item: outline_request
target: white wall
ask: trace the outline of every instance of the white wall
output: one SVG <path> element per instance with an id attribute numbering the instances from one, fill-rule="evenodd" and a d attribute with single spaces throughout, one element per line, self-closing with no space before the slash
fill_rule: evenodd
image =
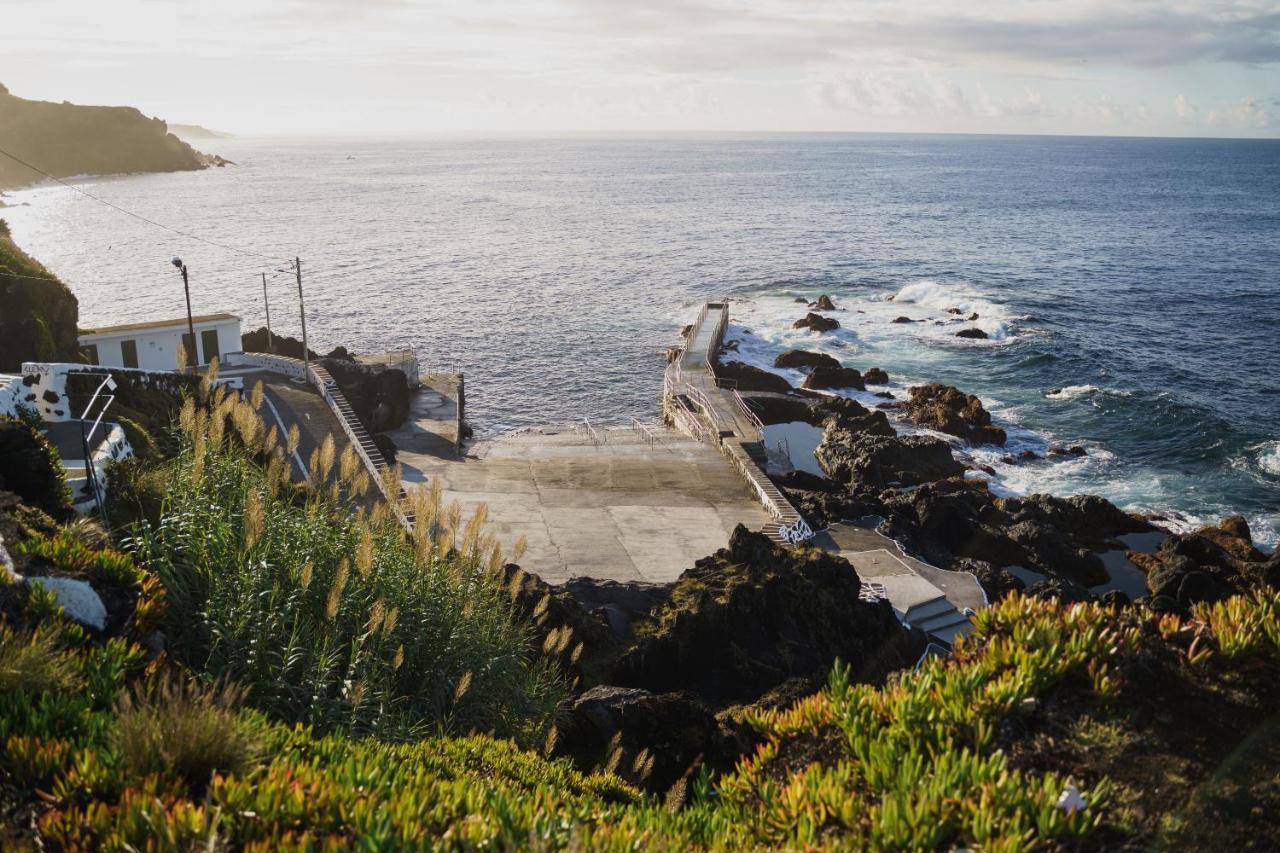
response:
<path id="1" fill-rule="evenodd" d="M 81 345 L 92 344 L 98 347 L 98 365 L 113 367 L 124 367 L 121 343 L 126 340 L 136 341 L 139 370 L 170 371 L 179 369 L 177 352 L 186 331 L 185 324 L 161 328 L 84 335 L 79 338 Z M 195 323 L 195 332 L 200 364 L 206 364 L 208 360 L 203 350 L 202 333 L 207 330 L 217 330 L 220 354 L 240 351 L 241 347 L 239 319 Z"/>

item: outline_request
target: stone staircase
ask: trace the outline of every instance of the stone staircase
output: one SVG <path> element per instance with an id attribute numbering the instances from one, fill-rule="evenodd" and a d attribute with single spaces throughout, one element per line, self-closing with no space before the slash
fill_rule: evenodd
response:
<path id="1" fill-rule="evenodd" d="M 902 621 L 925 632 L 930 638 L 941 642 L 949 646 L 957 636 L 968 633 L 971 627 L 968 617 L 943 596 L 939 596 L 910 607 L 902 617 Z"/>

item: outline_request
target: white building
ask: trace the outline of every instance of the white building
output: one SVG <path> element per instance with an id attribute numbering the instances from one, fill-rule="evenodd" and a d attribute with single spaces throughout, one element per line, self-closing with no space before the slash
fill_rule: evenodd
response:
<path id="1" fill-rule="evenodd" d="M 180 319 L 127 324 L 82 330 L 79 336 L 79 343 L 88 363 L 111 367 L 137 368 L 156 371 L 170 371 L 179 369 L 178 351 L 180 343 L 189 355 L 193 348 L 186 317 Z M 203 365 L 230 352 L 241 351 L 241 318 L 230 313 L 193 317 L 198 365 Z"/>

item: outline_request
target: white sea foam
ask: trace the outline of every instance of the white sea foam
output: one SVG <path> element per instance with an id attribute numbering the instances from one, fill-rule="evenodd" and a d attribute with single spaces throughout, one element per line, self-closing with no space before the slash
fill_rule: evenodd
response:
<path id="1" fill-rule="evenodd" d="M 1252 449 L 1256 450 L 1256 465 L 1263 472 L 1274 477 L 1280 477 L 1280 440 L 1256 446 Z"/>
<path id="2" fill-rule="evenodd" d="M 1073 385 L 1050 391 L 1045 395 L 1047 399 L 1062 400 L 1070 400 L 1088 394 L 1096 393 L 1102 390 L 1098 386 L 1092 385 Z"/>
<path id="3" fill-rule="evenodd" d="M 1011 326 L 1012 321 L 1023 318 L 1011 316 L 1005 306 L 992 301 L 983 294 L 967 284 L 923 280 L 905 286 L 879 303 L 880 309 L 877 313 L 892 319 L 903 316 L 917 322 L 893 325 L 919 337 L 948 337 L 959 343 L 978 345 L 1005 342 L 1017 337 Z M 980 328 L 988 335 L 987 339 L 956 339 L 954 334 L 962 328 Z M 975 321 L 967 320 L 974 314 L 979 315 Z"/>

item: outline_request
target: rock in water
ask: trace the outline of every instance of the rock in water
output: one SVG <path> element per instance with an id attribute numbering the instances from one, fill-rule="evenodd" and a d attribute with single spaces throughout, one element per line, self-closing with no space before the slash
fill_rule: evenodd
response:
<path id="1" fill-rule="evenodd" d="M 986 339 L 990 336 L 980 328 L 975 327 L 961 330 L 955 333 L 955 336 L 959 338 L 976 339 Z"/>
<path id="2" fill-rule="evenodd" d="M 809 312 L 805 317 L 797 321 L 793 324 L 793 328 L 799 329 L 803 328 L 807 328 L 815 332 L 824 332 L 840 328 L 840 323 L 833 318 L 829 318 L 813 312 Z"/>
<path id="3" fill-rule="evenodd" d="M 1217 601 L 1232 595 L 1254 591 L 1280 589 L 1280 552 L 1267 556 L 1253 547 L 1247 524 L 1241 516 L 1226 518 L 1219 525 L 1205 527 L 1189 534 L 1171 535 L 1163 541 L 1155 554 L 1129 553 L 1129 559 L 1147 574 L 1147 585 L 1152 595 L 1152 606 L 1159 609 L 1186 613 L 1194 603 Z"/>
<path id="4" fill-rule="evenodd" d="M 943 441 L 925 436 L 886 436 L 851 430 L 830 421 L 815 454 L 822 469 L 829 477 L 852 486 L 862 485 L 883 488 L 893 485 L 914 486 L 963 474 L 964 467 L 952 457 L 950 445 Z"/>
<path id="5" fill-rule="evenodd" d="M 736 383 L 736 388 L 741 391 L 787 393 L 792 391 L 792 387 L 786 379 L 774 373 L 740 362 L 733 361 L 729 362 L 718 361 L 714 369 L 717 378 L 731 380 Z"/>
<path id="6" fill-rule="evenodd" d="M 866 384 L 884 385 L 889 383 L 889 377 L 886 371 L 878 367 L 872 367 L 863 373 L 863 379 Z"/>
<path id="7" fill-rule="evenodd" d="M 819 311 L 833 311 L 837 310 L 830 296 L 824 294 L 820 296 L 814 305 L 815 309 Z"/>
<path id="8" fill-rule="evenodd" d="M 806 389 L 832 389 L 853 388 L 859 390 L 866 390 L 862 376 L 856 369 L 843 367 L 830 367 L 820 366 L 814 368 L 806 378 L 802 386 Z"/>
<path id="9" fill-rule="evenodd" d="M 973 444 L 992 444 L 1003 445 L 1006 440 L 1005 431 L 991 425 L 991 417 L 977 397 L 965 394 L 954 387 L 935 383 L 911 388 L 905 410 L 908 418 L 918 425 L 963 438 Z"/>
<path id="10" fill-rule="evenodd" d="M 906 316 L 898 316 L 891 322 L 894 324 L 908 324 L 918 322 Z"/>
<path id="11" fill-rule="evenodd" d="M 842 365 L 838 360 L 827 354 L 798 349 L 791 349 L 777 356 L 774 363 L 775 368 L 812 368 L 819 367 L 838 368 Z"/>
<path id="12" fill-rule="evenodd" d="M 905 631 L 886 602 L 871 604 L 858 599 L 862 583 L 847 560 L 811 547 L 786 548 L 740 525 L 733 532 L 728 547 L 698 561 L 677 580 L 668 603 L 635 629 L 640 640 L 619 660 L 613 674 L 615 683 L 661 692 L 686 691 L 715 706 L 752 701 L 796 677 L 815 689 L 823 682 L 837 657 L 851 667 L 855 680 L 875 680 L 906 663 L 920 645 L 921 637 Z"/>

